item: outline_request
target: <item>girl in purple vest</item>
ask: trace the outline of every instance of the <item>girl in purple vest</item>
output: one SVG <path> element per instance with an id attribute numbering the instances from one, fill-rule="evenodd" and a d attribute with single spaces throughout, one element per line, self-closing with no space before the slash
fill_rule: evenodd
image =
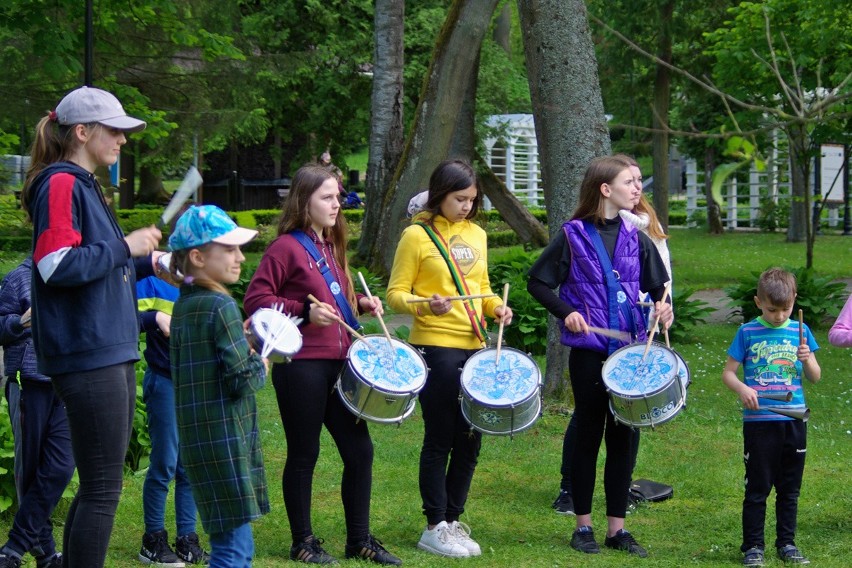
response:
<path id="1" fill-rule="evenodd" d="M 604 546 L 644 557 L 648 554 L 624 528 L 631 471 L 631 428 L 615 421 L 609 409 L 609 399 L 601 374 L 603 364 L 611 353 L 627 344 L 589 331 L 590 326 L 629 332 L 636 342 L 647 339 L 637 301 L 639 289 L 648 291 L 655 301 L 661 324 L 667 329 L 673 319 L 670 305 L 661 301 L 669 278 L 664 264 L 651 240 L 619 216 L 619 209 L 633 209 L 641 194 L 634 183 L 629 163 L 617 157 L 595 158 L 587 168 L 580 190 L 579 204 L 572 217 L 554 237 L 529 272 L 528 291 L 552 314 L 563 322 L 562 343 L 570 347 L 569 372 L 575 404 L 574 416 L 578 426 L 577 447 L 572 456 L 573 496 L 577 522 L 570 546 L 584 553 L 600 552 L 591 527 L 591 511 L 597 457 L 602 439 L 606 442 L 605 479 L 607 530 Z M 611 265 L 620 292 L 613 295 L 612 306 L 603 264 Z M 599 251 L 604 251 L 608 258 L 602 263 Z"/>

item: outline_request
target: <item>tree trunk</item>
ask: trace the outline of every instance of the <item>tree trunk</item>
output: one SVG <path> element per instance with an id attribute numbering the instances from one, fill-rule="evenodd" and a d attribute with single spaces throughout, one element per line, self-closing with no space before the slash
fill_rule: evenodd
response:
<path id="1" fill-rule="evenodd" d="M 436 165 L 448 156 L 464 97 L 463 89 L 468 89 L 468 75 L 476 73 L 475 60 L 498 0 L 455 0 L 448 12 L 447 19 L 437 41 L 423 91 L 400 163 L 384 196 L 380 198 L 382 214 L 373 232 L 377 236 L 371 244 L 370 253 L 364 257 L 369 263 L 369 268 L 376 272 L 388 272 L 392 262 L 409 199 L 428 184 L 428 179 Z"/>
<path id="2" fill-rule="evenodd" d="M 518 0 L 518 5 L 539 150 L 542 166 L 542 177 L 550 236 L 554 235 L 576 207 L 580 183 L 590 159 L 610 153 L 610 140 L 600 90 L 596 57 L 586 15 L 586 6 L 582 0 Z M 559 341 L 561 323 L 550 317 L 545 380 L 545 390 L 550 393 L 563 385 L 568 352 Z"/>
<path id="3" fill-rule="evenodd" d="M 716 167 L 716 149 L 712 147 L 706 147 L 704 157 L 704 189 L 707 206 L 706 212 L 708 225 L 708 233 L 717 235 L 722 234 L 724 231 L 721 219 L 721 212 L 720 207 L 713 197 L 712 192 L 712 174 Z"/>
<path id="4" fill-rule="evenodd" d="M 502 48 L 507 54 L 511 55 L 511 44 L 510 39 L 512 12 L 510 3 L 506 2 L 503 6 L 495 23 L 494 30 L 492 35 L 494 42 Z"/>
<path id="5" fill-rule="evenodd" d="M 140 179 L 138 197 L 137 199 L 138 203 L 157 204 L 167 203 L 169 197 L 166 193 L 160 172 L 155 171 L 149 166 L 143 165 L 140 169 Z"/>
<path id="6" fill-rule="evenodd" d="M 665 231 L 668 227 L 669 171 L 669 149 L 668 118 L 670 102 L 671 80 L 671 70 L 657 62 L 654 89 L 653 133 L 652 137 L 653 159 L 653 204 L 660 222 Z M 670 64 L 672 60 L 672 19 L 674 7 L 674 0 L 668 0 L 660 6 L 660 22 L 658 52 L 658 57 L 663 61 Z"/>
<path id="7" fill-rule="evenodd" d="M 402 154 L 404 138 L 403 130 L 404 0 L 376 0 L 374 20 L 375 30 L 375 40 L 369 152 L 365 184 L 365 212 L 362 227 L 362 235 L 375 235 L 381 222 L 385 214 L 383 197 L 386 193 Z M 368 266 L 374 264 L 373 239 L 362 238 L 353 262 Z"/>
<path id="8" fill-rule="evenodd" d="M 811 200 L 809 183 L 809 157 L 807 151 L 807 136 L 802 125 L 794 125 L 785 130 L 789 140 L 791 192 L 790 220 L 787 235 L 787 242 L 805 242 L 808 236 L 810 223 L 810 210 Z"/>

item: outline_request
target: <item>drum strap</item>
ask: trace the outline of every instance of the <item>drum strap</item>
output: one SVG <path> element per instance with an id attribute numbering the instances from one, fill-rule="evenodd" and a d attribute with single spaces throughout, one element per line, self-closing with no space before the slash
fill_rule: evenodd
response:
<path id="1" fill-rule="evenodd" d="M 428 225 L 422 222 L 413 223 L 422 227 L 433 242 L 447 264 L 452 278 L 459 294 L 460 295 L 470 295 L 469 288 L 460 269 L 453 258 L 449 253 L 447 244 L 443 237 L 433 225 Z M 485 342 L 488 336 L 485 322 L 483 317 L 478 316 L 472 299 L 463 302 L 465 309 L 470 321 L 475 335 L 480 341 Z"/>
<path id="2" fill-rule="evenodd" d="M 289 233 L 301 244 L 314 260 L 329 288 L 346 323 L 355 330 L 361 329 L 361 326 L 354 314 L 351 307 L 344 294 L 341 286 L 335 279 L 326 259 L 322 256 L 314 243 L 307 234 L 302 231 L 297 229 Z"/>
<path id="3" fill-rule="evenodd" d="M 608 307 L 609 329 L 619 330 L 618 312 L 621 311 L 628 326 L 628 330 L 635 340 L 637 332 L 629 297 L 619 303 L 619 293 L 626 298 L 626 295 L 617 272 L 613 268 L 611 260 L 598 231 L 591 222 L 583 220 L 583 226 L 595 249 L 604 274 L 608 292 Z M 609 338 L 608 343 L 608 354 L 612 354 L 623 344 L 619 339 Z"/>

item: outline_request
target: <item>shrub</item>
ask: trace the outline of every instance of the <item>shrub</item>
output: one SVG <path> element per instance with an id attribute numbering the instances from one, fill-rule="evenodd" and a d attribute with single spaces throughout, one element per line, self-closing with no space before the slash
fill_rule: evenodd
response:
<path id="1" fill-rule="evenodd" d="M 503 337 L 506 344 L 534 355 L 544 355 L 547 344 L 548 311 L 526 291 L 527 274 L 534 260 L 530 255 L 522 250 L 518 250 L 498 260 L 496 258 L 489 270 L 489 276 L 493 291 L 502 293 L 503 283 L 510 283 L 508 303 L 514 314 L 512 325 L 505 327 Z"/>
<path id="2" fill-rule="evenodd" d="M 693 288 L 686 287 L 676 291 L 673 295 L 673 308 L 675 319 L 675 324 L 669 331 L 670 340 L 683 343 L 690 342 L 695 339 L 693 332 L 696 327 L 707 323 L 705 317 L 714 311 L 706 301 L 690 298 L 695 291 Z"/>
<path id="3" fill-rule="evenodd" d="M 14 441 L 11 424 L 7 419 L 0 420 L 0 513 L 10 508 L 17 498 L 16 489 L 14 481 Z M 5 397 L 0 397 L 0 413 L 4 416 L 8 416 L 8 405 Z"/>
<path id="4" fill-rule="evenodd" d="M 785 268 L 795 275 L 797 281 L 798 293 L 791 318 L 798 318 L 796 309 L 802 309 L 804 320 L 812 327 L 819 327 L 832 321 L 846 300 L 846 284 L 841 281 L 833 281 L 832 277 L 817 276 L 813 269 L 799 268 Z M 750 321 L 761 314 L 754 302 L 754 298 L 757 294 L 757 283 L 762 271 L 753 271 L 749 277 L 741 279 L 735 284 L 724 289 L 725 293 L 730 299 L 729 305 L 735 308 L 734 313 L 742 316 L 744 321 Z"/>

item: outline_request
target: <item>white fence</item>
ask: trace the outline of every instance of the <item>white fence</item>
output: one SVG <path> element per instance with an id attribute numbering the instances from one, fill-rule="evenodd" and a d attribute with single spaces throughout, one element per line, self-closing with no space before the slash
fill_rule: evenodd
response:
<path id="1" fill-rule="evenodd" d="M 534 123 L 532 114 L 512 114 L 508 115 L 494 115 L 488 118 L 489 126 L 502 128 L 505 134 L 499 137 L 490 138 L 485 141 L 486 152 L 485 159 L 494 172 L 506 185 L 509 190 L 523 203 L 531 208 L 544 207 L 544 196 L 541 180 L 541 171 Z"/>

